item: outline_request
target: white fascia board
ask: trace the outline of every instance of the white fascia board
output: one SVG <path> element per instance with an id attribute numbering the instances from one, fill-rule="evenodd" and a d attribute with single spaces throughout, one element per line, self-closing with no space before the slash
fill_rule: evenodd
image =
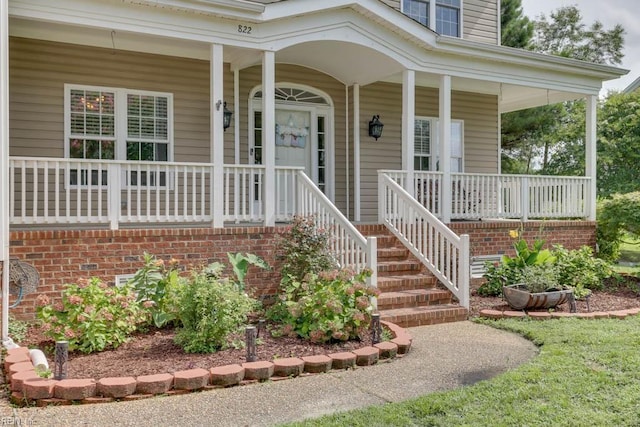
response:
<path id="1" fill-rule="evenodd" d="M 437 44 L 439 50 L 454 54 L 486 59 L 531 67 L 543 68 L 549 70 L 581 74 L 606 80 L 615 79 L 627 74 L 629 70 L 607 65 L 597 64 L 579 60 L 540 53 L 514 48 L 483 43 L 443 36 L 438 36 Z"/>
<path id="2" fill-rule="evenodd" d="M 639 77 L 633 81 L 630 85 L 626 87 L 623 91 L 624 94 L 628 94 L 633 92 L 639 88 L 640 86 L 640 77 Z"/>
<path id="3" fill-rule="evenodd" d="M 176 10 L 194 12 L 209 15 L 233 18 L 252 19 L 257 21 L 265 9 L 265 5 L 242 0 L 122 0 L 126 3 L 138 4 L 171 9 Z"/>

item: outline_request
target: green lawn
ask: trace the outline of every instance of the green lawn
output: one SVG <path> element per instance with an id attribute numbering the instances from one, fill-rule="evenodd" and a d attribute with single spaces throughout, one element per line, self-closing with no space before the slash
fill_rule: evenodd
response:
<path id="1" fill-rule="evenodd" d="M 569 319 L 547 321 L 505 320 L 484 322 L 490 325 L 519 333 L 541 346 L 540 356 L 515 370 L 475 385 L 451 391 L 432 394 L 413 400 L 344 413 L 292 425 L 309 426 L 575 426 L 640 426 L 640 315 L 624 320 L 591 320 Z"/>
<path id="2" fill-rule="evenodd" d="M 627 236 L 621 244 L 620 249 L 620 256 L 619 261 L 625 262 L 629 262 L 640 263 L 640 241 L 634 239 L 630 236 Z"/>

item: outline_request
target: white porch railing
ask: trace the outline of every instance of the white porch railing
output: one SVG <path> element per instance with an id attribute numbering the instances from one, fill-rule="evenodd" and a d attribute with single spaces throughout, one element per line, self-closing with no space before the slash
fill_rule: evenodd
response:
<path id="1" fill-rule="evenodd" d="M 125 224 L 164 223 L 212 223 L 213 164 L 207 163 L 145 162 L 88 160 L 22 157 L 10 157 L 10 221 L 12 225 L 108 224 L 113 230 Z M 264 222 L 264 166 L 242 165 L 225 165 L 222 186 L 224 194 L 223 217 L 226 222 Z M 276 171 L 276 192 L 274 199 L 277 220 L 286 221 L 295 213 L 298 168 L 278 167 Z"/>
<path id="2" fill-rule="evenodd" d="M 452 198 L 451 219 L 518 219 L 527 220 L 533 218 L 588 218 L 587 208 L 588 204 L 590 177 L 566 177 L 546 176 L 452 173 L 451 198 Z M 414 183 L 411 187 L 418 201 L 437 217 L 441 217 L 440 189 L 444 178 L 442 172 L 413 172 Z M 406 189 L 406 180 L 408 175 L 407 171 L 382 171 L 401 186 Z"/>
<path id="3" fill-rule="evenodd" d="M 320 228 L 331 231 L 331 249 L 341 267 L 349 267 L 358 272 L 366 267 L 370 269 L 372 274 L 368 281 L 370 285 L 377 286 L 377 241 L 375 237 L 365 238 L 353 225 L 319 189 L 304 172 L 299 171 L 297 175 L 298 181 L 297 211 L 300 216 L 314 216 L 316 224 Z"/>
<path id="4" fill-rule="evenodd" d="M 469 308 L 469 276 L 470 272 L 469 257 L 470 244 L 468 235 L 458 236 L 408 193 L 395 179 L 382 172 L 379 175 L 379 222 L 385 224 L 412 253 L 456 296 L 463 307 Z"/>

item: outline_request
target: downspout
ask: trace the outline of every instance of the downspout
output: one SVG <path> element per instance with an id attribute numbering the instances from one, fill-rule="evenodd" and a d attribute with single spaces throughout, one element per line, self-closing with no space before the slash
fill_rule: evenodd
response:
<path id="1" fill-rule="evenodd" d="M 0 201 L 5 208 L 0 209 L 0 254 L 2 262 L 2 324 L 1 328 L 2 338 L 2 343 L 5 348 L 12 348 L 16 346 L 9 336 L 9 257 L 10 253 L 9 246 L 10 237 L 9 232 L 9 175 L 9 63 L 8 8 L 8 0 L 0 0 L 0 172 L 1 176 L 0 183 Z"/>

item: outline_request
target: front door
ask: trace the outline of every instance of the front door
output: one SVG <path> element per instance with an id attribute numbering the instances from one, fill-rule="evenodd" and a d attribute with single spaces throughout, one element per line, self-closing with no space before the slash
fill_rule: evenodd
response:
<path id="1" fill-rule="evenodd" d="M 286 86 L 276 88 L 275 134 L 275 150 L 277 202 L 276 215 L 278 219 L 285 220 L 295 212 L 295 172 L 293 168 L 302 168 L 306 174 L 326 194 L 332 199 L 333 187 L 329 178 L 332 174 L 332 164 L 328 161 L 331 152 L 333 108 L 327 96 L 320 95 L 307 89 Z M 262 164 L 262 134 L 261 91 L 255 90 L 250 105 L 249 125 L 253 128 L 250 133 L 249 148 L 250 161 L 254 164 Z M 255 182 L 253 199 L 257 208 L 262 205 L 260 182 Z"/>

